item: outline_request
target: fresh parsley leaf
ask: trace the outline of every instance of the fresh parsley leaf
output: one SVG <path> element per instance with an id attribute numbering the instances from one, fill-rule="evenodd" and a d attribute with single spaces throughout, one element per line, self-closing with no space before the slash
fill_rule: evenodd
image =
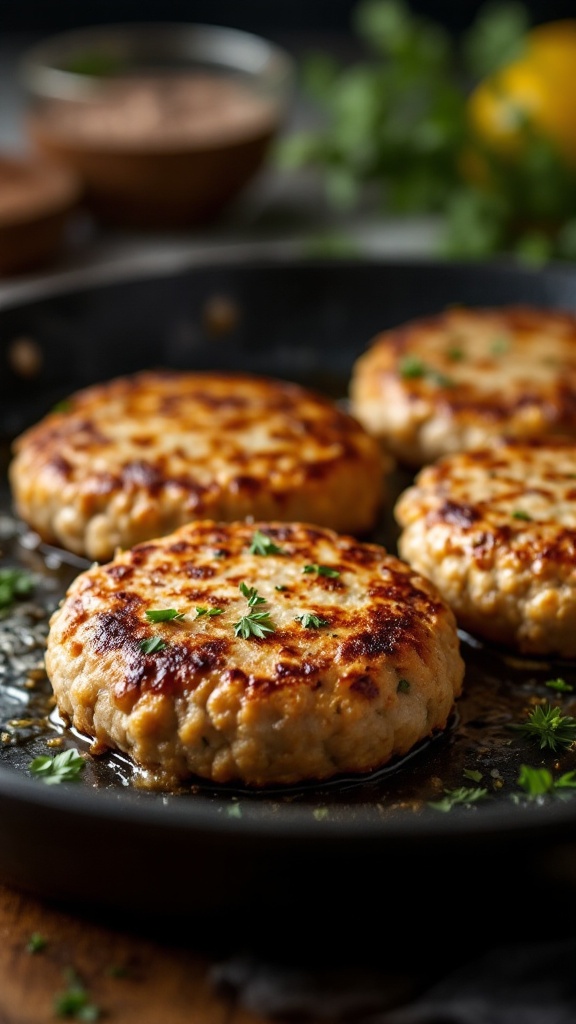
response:
<path id="1" fill-rule="evenodd" d="M 544 767 L 534 767 L 521 764 L 518 780 L 518 784 L 532 800 L 544 795 L 551 794 L 559 795 L 559 791 L 567 789 L 576 789 L 576 771 L 567 772 L 555 779 L 550 771 Z"/>
<path id="2" fill-rule="evenodd" d="M 147 619 L 152 622 L 158 622 L 176 620 L 182 620 L 184 617 L 184 613 L 179 612 L 173 608 L 167 608 L 165 609 L 151 609 L 146 611 L 145 614 Z"/>
<path id="3" fill-rule="evenodd" d="M 406 356 L 399 364 L 400 375 L 406 379 L 414 379 L 425 378 L 441 387 L 452 387 L 454 383 L 452 379 L 440 371 L 433 367 L 431 367 L 415 356 Z"/>
<path id="4" fill-rule="evenodd" d="M 250 553 L 265 556 L 280 554 L 284 554 L 283 549 L 276 545 L 269 536 L 258 530 L 253 535 L 249 551 Z"/>
<path id="5" fill-rule="evenodd" d="M 0 570 L 0 609 L 9 608 L 17 598 L 23 598 L 29 596 L 33 590 L 35 585 L 34 577 L 29 573 L 22 569 L 18 568 L 4 568 Z"/>
<path id="6" fill-rule="evenodd" d="M 203 616 L 214 617 L 223 614 L 223 609 L 217 607 L 213 607 L 209 608 L 202 606 L 196 606 L 195 610 L 196 612 L 196 618 Z"/>
<path id="7" fill-rule="evenodd" d="M 143 654 L 150 654 L 158 652 L 166 648 L 167 646 L 166 642 L 159 636 L 154 636 L 142 640 L 139 645 Z"/>
<path id="8" fill-rule="evenodd" d="M 30 937 L 26 946 L 27 952 L 34 954 L 38 953 L 45 949 L 47 945 L 47 940 L 40 932 L 33 932 Z"/>
<path id="9" fill-rule="evenodd" d="M 99 1020 L 102 1014 L 101 1009 L 91 1002 L 89 994 L 83 983 L 73 970 L 68 970 L 66 974 L 67 986 L 66 990 L 57 994 L 54 999 L 54 1011 L 57 1016 L 87 1022 Z"/>
<path id="10" fill-rule="evenodd" d="M 406 379 L 419 378 L 424 377 L 427 372 L 427 366 L 421 359 L 415 356 L 406 356 L 401 361 L 399 365 L 399 370 L 402 377 Z"/>
<path id="11" fill-rule="evenodd" d="M 560 749 L 568 748 L 576 739 L 576 718 L 564 715 L 559 707 L 548 704 L 544 705 L 537 705 L 530 713 L 526 722 L 521 724 L 513 724 L 509 727 L 521 733 L 538 742 L 540 749 L 549 749 L 554 752 Z"/>
<path id="12" fill-rule="evenodd" d="M 439 811 L 446 812 L 450 811 L 455 805 L 470 805 L 488 797 L 488 790 L 483 787 L 460 787 L 455 789 L 445 791 L 444 797 L 438 801 L 429 801 L 428 806 Z"/>
<path id="13" fill-rule="evenodd" d="M 253 612 L 248 615 L 241 618 L 238 622 L 234 623 L 234 631 L 236 636 L 240 636 L 244 639 L 248 639 L 252 636 L 263 639 L 267 634 L 273 633 L 275 629 L 268 612 Z"/>
<path id="14" fill-rule="evenodd" d="M 243 581 L 239 586 L 240 591 L 247 600 L 250 607 L 253 607 L 260 604 L 266 603 L 266 599 L 260 596 L 255 588 L 249 587 Z"/>
<path id="15" fill-rule="evenodd" d="M 303 614 L 295 616 L 295 620 L 300 622 L 304 628 L 312 628 L 317 629 L 329 625 L 329 621 L 312 613 L 303 613 Z"/>
<path id="16" fill-rule="evenodd" d="M 512 518 L 519 520 L 531 522 L 532 518 L 528 513 L 521 509 L 517 509 L 512 512 Z"/>
<path id="17" fill-rule="evenodd" d="M 86 763 L 84 759 L 74 747 L 52 756 L 38 756 L 29 765 L 30 772 L 38 777 L 46 784 L 58 784 L 62 782 L 78 781 Z"/>
<path id="18" fill-rule="evenodd" d="M 499 68 L 522 56 L 525 48 L 526 34 L 530 27 L 528 7 L 513 0 L 506 2 L 499 1 L 481 5 L 470 27 L 463 35 L 463 51 L 472 77 L 478 80 L 490 74 Z"/>
<path id="19" fill-rule="evenodd" d="M 496 337 L 492 342 L 490 346 L 490 353 L 493 355 L 498 355 L 505 354 L 509 350 L 510 344 L 509 339 L 505 337 Z"/>
<path id="20" fill-rule="evenodd" d="M 337 570 L 329 566 L 320 564 L 308 564 L 303 567 L 303 573 L 309 573 L 307 574 L 315 573 L 321 576 L 335 578 L 340 576 L 340 572 Z"/>
<path id="21" fill-rule="evenodd" d="M 554 690 L 558 692 L 563 692 L 568 693 L 574 691 L 574 686 L 568 683 L 562 678 L 547 680 L 544 684 L 547 688 Z"/>

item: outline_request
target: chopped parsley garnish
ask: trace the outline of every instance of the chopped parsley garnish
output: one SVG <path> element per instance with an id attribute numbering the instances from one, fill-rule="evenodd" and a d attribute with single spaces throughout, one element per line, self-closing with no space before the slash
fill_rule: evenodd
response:
<path id="1" fill-rule="evenodd" d="M 568 683 L 562 678 L 547 680 L 544 684 L 547 688 L 554 690 L 558 692 L 563 692 L 568 693 L 574 691 L 574 686 Z"/>
<path id="2" fill-rule="evenodd" d="M 465 357 L 465 353 L 463 349 L 457 346 L 453 346 L 448 349 L 446 353 L 448 359 L 455 362 L 463 360 Z"/>
<path id="3" fill-rule="evenodd" d="M 76 748 L 71 748 L 52 756 L 44 755 L 36 757 L 29 765 L 30 772 L 38 777 L 46 784 L 58 784 L 64 782 L 78 781 L 81 773 L 85 766 L 85 761 Z"/>
<path id="4" fill-rule="evenodd" d="M 158 652 L 166 648 L 167 646 L 166 642 L 159 636 L 147 638 L 141 641 L 139 645 L 143 654 L 150 654 Z"/>
<path id="5" fill-rule="evenodd" d="M 214 617 L 223 614 L 223 609 L 216 607 L 209 608 L 202 606 L 196 606 L 195 610 L 196 612 L 196 618 L 203 616 Z"/>
<path id="6" fill-rule="evenodd" d="M 548 794 L 567 795 L 560 792 L 564 790 L 576 789 L 576 771 L 567 772 L 555 779 L 547 768 L 541 767 L 536 768 L 523 764 L 520 768 L 518 783 L 528 796 L 532 799 Z"/>
<path id="7" fill-rule="evenodd" d="M 271 538 L 262 532 L 257 530 L 253 535 L 249 551 L 250 553 L 265 556 L 280 554 L 284 554 L 283 549 L 276 545 Z"/>
<path id="8" fill-rule="evenodd" d="M 464 769 L 463 773 L 464 777 L 468 779 L 473 782 L 480 783 L 482 779 L 482 773 L 477 770 L 468 769 Z"/>
<path id="9" fill-rule="evenodd" d="M 339 571 L 329 566 L 320 564 L 308 564 L 303 567 L 303 573 L 315 573 L 322 576 L 333 578 L 339 577 L 340 573 Z"/>
<path id="10" fill-rule="evenodd" d="M 270 617 L 270 613 L 266 611 L 262 611 L 258 612 L 252 611 L 248 615 L 241 617 L 239 621 L 234 624 L 234 631 L 236 636 L 240 636 L 244 639 L 248 639 L 252 636 L 262 639 L 268 634 L 274 632 L 275 628 Z M 266 603 L 266 599 L 260 596 L 255 588 L 249 587 L 243 582 L 238 586 L 241 592 L 247 600 L 250 608 Z"/>
<path id="11" fill-rule="evenodd" d="M 490 353 L 493 355 L 500 355 L 504 354 L 509 350 L 510 344 L 509 340 L 505 337 L 496 337 L 493 341 L 490 347 Z"/>
<path id="12" fill-rule="evenodd" d="M 303 613 L 303 614 L 295 616 L 295 620 L 300 622 L 304 628 L 312 628 L 317 629 L 329 625 L 329 621 L 312 613 Z"/>
<path id="13" fill-rule="evenodd" d="M 47 945 L 47 940 L 40 932 L 33 932 L 30 937 L 26 946 L 27 952 L 34 954 L 38 953 L 45 949 Z"/>
<path id="14" fill-rule="evenodd" d="M 443 798 L 438 801 L 431 801 L 427 804 L 432 808 L 443 812 L 447 812 L 457 805 L 471 805 L 487 797 L 489 791 L 483 787 L 460 787 L 455 789 L 446 791 Z"/>
<path id="15" fill-rule="evenodd" d="M 99 1020 L 101 1016 L 101 1009 L 91 1002 L 89 994 L 81 980 L 72 970 L 68 970 L 66 974 L 67 986 L 66 990 L 56 995 L 54 999 L 54 1011 L 57 1016 L 86 1022 Z"/>
<path id="16" fill-rule="evenodd" d="M 173 608 L 167 608 L 165 609 L 155 609 L 147 610 L 145 613 L 147 619 L 152 622 L 158 622 L 176 620 L 182 620 L 184 617 L 184 613 L 179 612 Z"/>
<path id="17" fill-rule="evenodd" d="M 268 612 L 254 612 L 242 617 L 238 622 L 234 623 L 234 631 L 236 636 L 240 636 L 244 639 L 248 639 L 252 636 L 263 639 L 267 634 L 273 633 L 275 629 Z"/>
<path id="18" fill-rule="evenodd" d="M 4 568 L 0 570 L 0 610 L 8 607 L 18 598 L 28 597 L 33 590 L 35 585 L 34 578 L 26 571 L 19 568 Z"/>
<path id="19" fill-rule="evenodd" d="M 397 692 L 402 693 L 408 693 L 410 690 L 410 684 L 408 680 L 402 677 L 398 682 L 397 687 Z"/>
<path id="20" fill-rule="evenodd" d="M 406 356 L 401 362 L 399 368 L 401 376 L 406 379 L 414 379 L 425 378 L 442 387 L 452 387 L 454 382 L 447 376 L 440 371 L 428 365 L 416 356 Z"/>
<path id="21" fill-rule="evenodd" d="M 549 749 L 554 752 L 560 749 L 569 747 L 576 739 L 576 718 L 564 715 L 559 707 L 547 704 L 542 706 L 538 705 L 531 711 L 526 722 L 521 724 L 514 724 L 509 727 L 521 733 L 538 742 L 540 749 Z"/>
<path id="22" fill-rule="evenodd" d="M 512 512 L 512 517 L 516 519 L 529 522 L 532 521 L 532 517 L 528 513 L 521 509 L 517 509 Z"/>
<path id="23" fill-rule="evenodd" d="M 425 363 L 416 356 L 406 356 L 401 362 L 399 368 L 401 376 L 407 379 L 424 377 L 427 373 L 427 367 Z"/>
<path id="24" fill-rule="evenodd" d="M 52 413 L 69 412 L 72 408 L 72 402 L 68 399 L 63 399 L 55 404 L 52 408 Z"/>
<path id="25" fill-rule="evenodd" d="M 239 586 L 240 591 L 247 600 L 250 607 L 254 607 L 256 605 L 266 603 L 266 599 L 260 596 L 255 588 L 249 587 L 243 582 Z"/>

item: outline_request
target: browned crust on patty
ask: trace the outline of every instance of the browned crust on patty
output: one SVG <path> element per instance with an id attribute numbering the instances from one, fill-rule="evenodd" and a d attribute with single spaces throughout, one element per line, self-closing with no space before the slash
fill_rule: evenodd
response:
<path id="1" fill-rule="evenodd" d="M 238 373 L 150 371 L 93 386 L 72 396 L 63 411 L 55 411 L 17 438 L 9 474 L 17 512 L 45 540 L 102 562 L 113 556 L 114 551 L 173 530 L 187 521 L 208 517 L 228 521 L 251 516 L 258 518 L 303 519 L 354 533 L 364 533 L 373 527 L 384 497 L 386 469 L 390 467 L 375 442 L 358 422 L 331 400 L 294 383 Z"/>
<path id="2" fill-rule="evenodd" d="M 401 529 L 398 545 L 401 556 L 436 584 L 453 609 L 460 624 L 469 631 L 525 653 L 576 657 L 576 439 L 552 437 L 500 443 L 490 448 L 447 456 L 421 471 L 395 504 L 395 515 Z"/>
<path id="3" fill-rule="evenodd" d="M 392 452 L 408 465 L 418 467 L 453 451 L 474 449 L 503 436 L 532 437 L 547 434 L 576 434 L 576 316 L 566 312 L 518 306 L 495 308 L 455 307 L 431 316 L 414 320 L 379 334 L 355 363 L 350 386 L 351 410 L 369 430 L 387 444 Z"/>
<path id="4" fill-rule="evenodd" d="M 373 771 L 445 726 L 462 687 L 463 668 L 453 614 L 433 586 L 379 546 L 309 524 L 257 523 L 217 523 L 199 520 L 173 534 L 119 554 L 112 563 L 92 568 L 77 578 L 51 622 L 46 664 L 62 715 L 99 744 L 126 751 L 155 779 L 173 784 L 194 775 L 220 782 L 238 781 L 253 786 L 327 778 L 337 773 Z M 272 630 L 262 636 L 237 634 L 236 624 L 251 611 L 267 611 Z M 256 531 L 262 532 L 280 550 L 268 556 L 249 551 Z M 184 618 L 150 624 L 146 609 L 175 608 Z M 141 644 L 149 637 L 159 637 L 165 645 L 153 653 L 144 653 Z M 250 606 L 241 587 L 253 588 L 262 600 Z M 305 625 L 302 615 L 320 620 L 316 625 Z M 198 609 L 219 609 L 212 617 Z"/>

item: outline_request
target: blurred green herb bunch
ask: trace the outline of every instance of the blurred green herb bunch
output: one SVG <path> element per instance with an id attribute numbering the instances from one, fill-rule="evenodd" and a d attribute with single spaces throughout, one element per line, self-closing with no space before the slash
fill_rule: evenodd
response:
<path id="1" fill-rule="evenodd" d="M 306 55 L 300 66 L 302 89 L 319 111 L 322 123 L 312 131 L 293 132 L 281 141 L 277 156 L 284 169 L 315 168 L 320 172 L 332 208 L 349 211 L 370 197 L 378 213 L 442 214 L 442 252 L 447 257 L 476 259 L 506 252 L 537 264 L 550 259 L 576 259 L 576 20 L 531 27 L 526 8 L 519 2 L 485 4 L 465 34 L 456 38 L 437 23 L 413 13 L 403 0 L 362 0 L 354 10 L 353 27 L 367 56 L 345 65 L 323 53 Z"/>

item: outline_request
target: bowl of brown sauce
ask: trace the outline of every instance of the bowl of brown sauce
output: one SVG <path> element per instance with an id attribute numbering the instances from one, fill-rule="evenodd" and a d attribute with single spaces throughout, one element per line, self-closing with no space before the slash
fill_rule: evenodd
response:
<path id="1" fill-rule="evenodd" d="M 33 147 L 41 154 L 72 169 L 83 182 L 85 202 L 97 219 L 125 227 L 171 229 L 209 223 L 219 218 L 263 168 L 289 108 L 294 77 L 294 60 L 282 47 L 255 34 L 227 27 L 182 23 L 141 23 L 124 25 L 96 26 L 64 33 L 37 44 L 23 56 L 22 74 L 27 96 L 26 130 Z"/>

